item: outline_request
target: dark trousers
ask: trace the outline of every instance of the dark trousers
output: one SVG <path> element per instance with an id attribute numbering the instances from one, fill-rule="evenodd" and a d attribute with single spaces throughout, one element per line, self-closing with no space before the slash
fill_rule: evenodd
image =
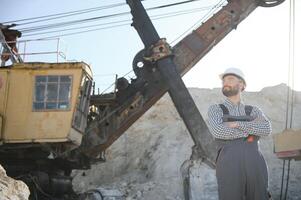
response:
<path id="1" fill-rule="evenodd" d="M 219 200 L 268 200 L 268 179 L 267 166 L 265 161 L 263 157 L 258 148 L 258 141 L 248 142 L 242 139 L 236 139 L 238 140 L 228 141 L 221 147 L 217 161 L 216 174 L 218 185 Z"/>

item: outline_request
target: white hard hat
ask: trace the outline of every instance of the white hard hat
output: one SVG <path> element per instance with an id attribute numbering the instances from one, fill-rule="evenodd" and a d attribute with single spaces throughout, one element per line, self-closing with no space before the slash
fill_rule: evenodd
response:
<path id="1" fill-rule="evenodd" d="M 229 68 L 225 70 L 225 72 L 219 75 L 220 79 L 222 79 L 227 75 L 232 75 L 236 76 L 241 79 L 242 79 L 245 85 L 246 85 L 245 76 L 244 74 L 240 69 L 236 68 Z"/>

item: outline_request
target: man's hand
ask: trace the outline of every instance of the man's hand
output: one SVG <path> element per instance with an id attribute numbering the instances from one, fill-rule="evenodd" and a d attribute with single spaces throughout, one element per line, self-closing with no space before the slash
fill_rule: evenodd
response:
<path id="1" fill-rule="evenodd" d="M 239 126 L 237 122 L 227 122 L 223 123 L 226 124 L 224 125 L 230 128 L 238 128 L 238 126 Z"/>

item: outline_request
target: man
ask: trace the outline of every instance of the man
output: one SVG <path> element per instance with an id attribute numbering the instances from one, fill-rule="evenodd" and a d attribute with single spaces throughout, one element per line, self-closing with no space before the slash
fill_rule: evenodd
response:
<path id="1" fill-rule="evenodd" d="M 258 141 L 260 137 L 269 135 L 271 132 L 271 125 L 269 121 L 265 116 L 260 109 L 254 106 L 248 106 L 243 103 L 241 99 L 241 92 L 245 90 L 246 84 L 245 77 L 241 70 L 234 68 L 230 68 L 220 75 L 223 84 L 222 92 L 227 99 L 221 104 L 211 105 L 208 111 L 209 123 L 209 127 L 219 146 L 218 156 L 216 162 L 216 173 L 218 185 L 219 200 L 269 200 L 268 185 L 268 178 L 267 167 L 264 159 L 258 148 Z"/>
<path id="2" fill-rule="evenodd" d="M 9 25 L 4 25 L 0 23 L 0 42 L 1 44 L 2 42 L 3 50 L 1 54 L 1 59 L 2 61 L 1 66 L 4 66 L 6 61 L 7 62 L 10 59 L 12 59 L 12 62 L 22 62 L 22 60 L 19 54 L 18 55 L 18 50 L 16 44 L 17 38 L 21 37 L 22 35 L 21 31 L 10 29 L 8 28 L 15 26 L 15 24 Z"/>

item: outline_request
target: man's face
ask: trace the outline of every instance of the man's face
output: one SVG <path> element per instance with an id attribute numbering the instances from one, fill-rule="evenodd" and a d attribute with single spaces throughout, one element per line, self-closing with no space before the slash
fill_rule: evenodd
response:
<path id="1" fill-rule="evenodd" d="M 243 81 L 237 77 L 233 75 L 227 75 L 223 78 L 222 83 L 223 84 L 222 93 L 227 97 L 229 97 L 237 95 L 238 93 L 242 91 L 242 89 L 244 86 Z"/>

